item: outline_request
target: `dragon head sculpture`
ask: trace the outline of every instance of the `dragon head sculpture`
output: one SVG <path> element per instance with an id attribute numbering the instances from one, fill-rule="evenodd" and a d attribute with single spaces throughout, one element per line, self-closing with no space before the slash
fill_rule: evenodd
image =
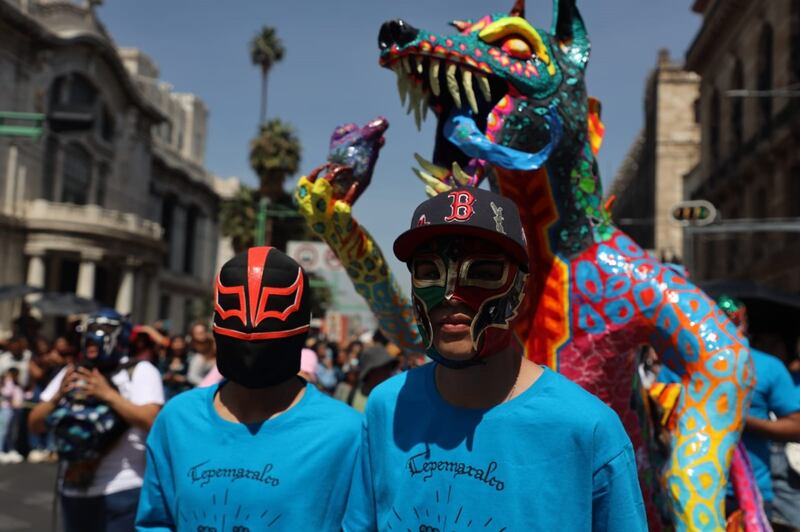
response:
<path id="1" fill-rule="evenodd" d="M 492 178 L 492 168 L 527 171 L 538 169 L 555 160 L 572 161 L 587 139 L 587 106 L 583 79 L 590 48 L 585 28 L 574 1 L 555 0 L 555 19 L 550 32 L 535 28 L 524 17 L 524 2 L 519 0 L 509 13 L 488 15 L 478 19 L 452 22 L 457 32 L 449 36 L 418 29 L 399 19 L 382 24 L 379 34 L 380 64 L 396 72 L 399 95 L 419 124 L 431 109 L 438 121 L 432 163 L 418 156 L 422 169 L 417 173 L 435 189 L 435 183 L 476 185 L 485 178 Z"/>

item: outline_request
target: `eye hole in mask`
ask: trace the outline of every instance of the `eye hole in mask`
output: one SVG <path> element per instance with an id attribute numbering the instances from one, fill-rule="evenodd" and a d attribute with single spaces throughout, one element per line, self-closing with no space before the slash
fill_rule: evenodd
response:
<path id="1" fill-rule="evenodd" d="M 446 271 L 444 263 L 441 257 L 433 255 L 424 255 L 413 260 L 412 267 L 412 280 L 414 286 L 419 288 L 433 286 L 444 286 L 446 278 Z"/>
<path id="2" fill-rule="evenodd" d="M 509 262 L 502 256 L 466 258 L 461 265 L 460 278 L 460 284 L 464 286 L 472 286 L 487 289 L 498 289 L 504 286 L 507 282 L 509 271 Z"/>

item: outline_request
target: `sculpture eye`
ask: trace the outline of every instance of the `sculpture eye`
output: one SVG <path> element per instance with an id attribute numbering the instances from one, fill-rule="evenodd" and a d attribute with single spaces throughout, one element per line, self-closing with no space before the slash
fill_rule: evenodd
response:
<path id="1" fill-rule="evenodd" d="M 511 16 L 496 20 L 484 28 L 479 33 L 479 38 L 484 42 L 491 45 L 500 47 L 507 56 L 522 60 L 528 60 L 534 55 L 546 65 L 549 76 L 555 76 L 557 71 L 555 65 L 551 60 L 548 49 L 542 37 L 537 30 L 533 27 L 523 18 L 516 16 Z"/>
<path id="2" fill-rule="evenodd" d="M 524 39 L 517 37 L 510 37 L 504 41 L 501 47 L 504 52 L 510 56 L 518 59 L 525 60 L 530 59 L 533 54 L 532 53 L 531 47 Z"/>

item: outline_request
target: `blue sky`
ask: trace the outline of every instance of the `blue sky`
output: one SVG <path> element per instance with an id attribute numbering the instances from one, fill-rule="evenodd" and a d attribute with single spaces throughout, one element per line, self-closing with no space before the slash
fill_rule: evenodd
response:
<path id="1" fill-rule="evenodd" d="M 287 50 L 286 58 L 271 71 L 268 89 L 268 115 L 288 121 L 295 127 L 303 145 L 302 174 L 324 161 L 329 135 L 337 123 L 365 121 L 382 114 L 391 124 L 372 184 L 354 209 L 357 218 L 369 229 L 389 255 L 393 239 L 406 228 L 414 207 L 424 199 L 423 188 L 411 172 L 414 151 L 430 157 L 435 124 L 430 118 L 419 133 L 400 105 L 393 72 L 378 67 L 377 33 L 382 21 L 400 17 L 417 27 L 443 32 L 451 31 L 445 22 L 458 18 L 475 18 L 490 12 L 506 12 L 514 1 L 368 0 L 234 0 L 223 2 L 216 0 L 107 0 L 98 13 L 119 46 L 138 47 L 151 56 L 159 67 L 162 79 L 174 85 L 176 91 L 197 93 L 211 109 L 206 161 L 210 171 L 223 176 L 235 175 L 253 184 L 256 180 L 247 162 L 248 141 L 256 132 L 259 108 L 260 73 L 249 61 L 248 42 L 262 25 L 275 26 Z M 607 186 L 643 122 L 643 90 L 646 76 L 656 63 L 657 52 L 661 47 L 669 49 L 673 58 L 681 58 L 700 26 L 700 17 L 690 11 L 691 0 L 578 0 L 593 46 L 587 81 L 590 94 L 602 99 L 606 138 L 598 159 Z M 551 0 L 527 0 L 527 17 L 535 26 L 549 28 L 552 15 Z M 400 264 L 390 259 L 404 286 L 409 286 Z"/>

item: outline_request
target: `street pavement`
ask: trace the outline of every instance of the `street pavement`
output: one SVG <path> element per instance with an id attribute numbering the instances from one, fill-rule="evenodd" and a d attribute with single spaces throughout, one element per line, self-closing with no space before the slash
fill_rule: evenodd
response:
<path id="1" fill-rule="evenodd" d="M 26 531 L 47 532 L 52 530 L 53 497 L 57 472 L 57 466 L 53 464 L 35 464 L 23 463 L 11 465 L 0 465 L 0 531 Z"/>

